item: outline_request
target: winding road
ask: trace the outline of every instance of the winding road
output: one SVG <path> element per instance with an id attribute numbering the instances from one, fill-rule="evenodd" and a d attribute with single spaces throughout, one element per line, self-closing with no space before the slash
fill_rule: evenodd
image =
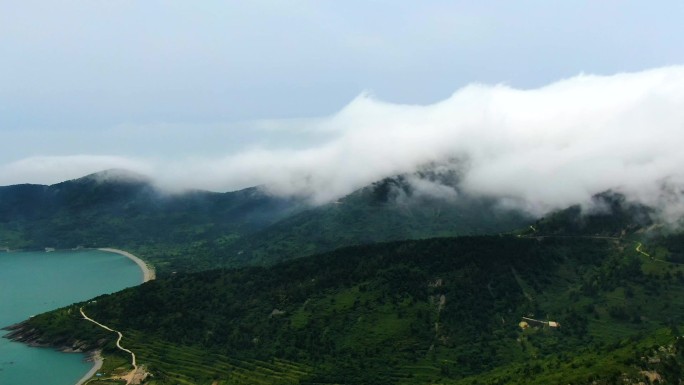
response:
<path id="1" fill-rule="evenodd" d="M 135 353 L 130 350 L 123 347 L 120 343 L 123 337 L 122 333 L 111 328 L 98 322 L 87 316 L 84 312 L 83 307 L 81 307 L 80 310 L 81 315 L 87 320 L 106 330 L 117 333 L 118 337 L 116 344 L 117 348 L 130 354 L 132 358 L 131 364 L 132 362 L 133 370 L 129 374 L 123 377 L 127 381 L 126 384 L 131 384 L 135 375 L 138 370 Z"/>
<path id="2" fill-rule="evenodd" d="M 645 252 L 640 248 L 642 248 L 642 244 L 641 242 L 637 242 L 637 244 L 636 251 L 649 258 L 654 259 L 651 255 Z"/>

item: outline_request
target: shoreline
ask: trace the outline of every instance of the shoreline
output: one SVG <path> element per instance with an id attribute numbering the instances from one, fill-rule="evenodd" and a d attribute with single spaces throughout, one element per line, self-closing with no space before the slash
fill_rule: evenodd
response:
<path id="1" fill-rule="evenodd" d="M 89 359 L 92 359 L 93 363 L 93 367 L 74 385 L 82 385 L 86 383 L 90 379 L 100 370 L 103 365 L 103 360 L 100 350 L 93 352 Z"/>
<path id="2" fill-rule="evenodd" d="M 138 257 L 130 253 L 123 250 L 111 248 L 98 248 L 97 250 L 119 254 L 124 256 L 130 259 L 134 262 L 139 266 L 143 273 L 143 283 L 156 279 L 156 275 L 154 269 Z"/>

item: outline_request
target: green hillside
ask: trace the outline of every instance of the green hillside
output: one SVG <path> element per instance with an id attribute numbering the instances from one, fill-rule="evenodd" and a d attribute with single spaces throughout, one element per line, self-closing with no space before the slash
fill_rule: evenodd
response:
<path id="1" fill-rule="evenodd" d="M 674 383 L 681 370 L 679 330 L 684 324 L 684 267 L 650 258 L 648 245 L 637 252 L 637 242 L 627 239 L 598 239 L 584 236 L 535 238 L 509 236 L 488 236 L 408 241 L 347 248 L 326 254 L 287 262 L 268 268 L 256 267 L 233 270 L 216 270 L 153 281 L 85 304 L 87 315 L 124 333 L 124 342 L 153 375 L 150 384 L 261 384 L 294 383 L 423 384 L 427 383 L 468 384 L 629 383 L 643 377 L 646 370 L 657 371 L 662 383 Z M 80 318 L 77 305 L 35 317 L 24 326 L 24 339 L 47 341 L 58 344 L 104 345 L 113 356 L 112 336 Z M 558 322 L 560 329 L 529 321 L 530 328 L 520 329 L 522 317 Z"/>

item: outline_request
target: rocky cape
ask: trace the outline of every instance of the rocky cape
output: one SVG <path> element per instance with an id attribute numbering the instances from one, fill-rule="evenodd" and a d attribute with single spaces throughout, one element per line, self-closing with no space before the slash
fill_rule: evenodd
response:
<path id="1" fill-rule="evenodd" d="M 10 332 L 2 337 L 15 342 L 19 342 L 27 345 L 33 347 L 53 348 L 62 352 L 69 353 L 87 353 L 91 356 L 105 345 L 106 339 L 97 340 L 94 347 L 92 343 L 74 338 L 68 338 L 61 340 L 49 340 L 43 337 L 43 333 L 39 330 L 29 324 L 27 320 L 2 328 Z"/>

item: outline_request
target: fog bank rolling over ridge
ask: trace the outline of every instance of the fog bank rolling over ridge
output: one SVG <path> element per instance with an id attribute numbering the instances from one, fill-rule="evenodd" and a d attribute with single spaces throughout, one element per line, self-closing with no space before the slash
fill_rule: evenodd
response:
<path id="1" fill-rule="evenodd" d="M 251 147 L 223 156 L 206 157 L 199 154 L 181 159 L 169 159 L 102 155 L 95 152 L 63 156 L 36 156 L 0 165 L 0 184 L 32 183 L 52 183 L 109 168 L 124 168 L 150 175 L 163 188 L 174 190 L 197 188 L 224 191 L 262 184 L 274 194 L 308 196 L 316 203 L 328 202 L 383 178 L 431 167 L 438 172 L 457 172 L 460 176 L 460 190 L 465 193 L 502 199 L 504 204 L 523 208 L 536 215 L 573 204 L 587 204 L 593 195 L 610 189 L 625 194 L 628 199 L 657 207 L 666 220 L 673 221 L 684 213 L 684 66 L 673 66 L 632 73 L 622 73 L 609 76 L 580 75 L 534 89 L 517 89 L 504 85 L 473 84 L 458 90 L 451 97 L 432 105 L 403 105 L 383 102 L 368 94 L 361 94 L 333 116 L 309 120 L 305 129 L 316 135 L 323 133 L 326 139 L 304 148 Z M 451 187 L 420 180 L 419 189 L 441 195 L 449 195 Z M 163 138 L 151 138 L 150 146 L 164 145 Z"/>

